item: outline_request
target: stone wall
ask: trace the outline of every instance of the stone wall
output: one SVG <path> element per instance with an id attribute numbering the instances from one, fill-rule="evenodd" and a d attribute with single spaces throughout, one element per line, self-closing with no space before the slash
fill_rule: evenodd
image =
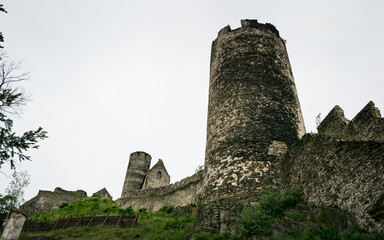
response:
<path id="1" fill-rule="evenodd" d="M 147 172 L 144 183 L 142 189 L 146 189 L 155 188 L 166 186 L 170 184 L 170 177 L 164 165 L 163 161 L 160 158 L 159 161 Z"/>
<path id="2" fill-rule="evenodd" d="M 259 23 L 255 20 L 242 20 L 240 28 L 233 30 L 228 26 L 219 31 L 218 36 L 212 44 L 211 56 L 206 153 L 205 158 L 204 201 L 207 202 L 241 194 L 253 194 L 259 191 L 262 185 L 275 183 L 278 177 L 275 166 L 280 151 L 268 150 L 283 147 L 285 149 L 296 141 L 305 133 L 305 129 L 295 85 L 284 41 L 280 38 L 279 33 L 273 25 Z"/>
<path id="3" fill-rule="evenodd" d="M 121 197 L 127 196 L 126 195 L 126 193 L 133 190 L 139 190 L 142 188 L 147 172 L 149 169 L 151 162 L 151 156 L 147 153 L 138 151 L 131 154 L 130 157 L 125 179 L 124 183 Z"/>
<path id="4" fill-rule="evenodd" d="M 53 192 L 40 190 L 37 196 L 34 197 L 20 206 L 20 209 L 29 217 L 36 213 L 43 212 L 48 212 L 59 208 L 60 205 L 65 202 L 68 203 L 72 203 L 76 201 L 87 197 L 86 192 L 82 190 L 72 191 L 67 191 L 60 188 L 56 188 Z"/>
<path id="5" fill-rule="evenodd" d="M 318 128 L 319 133 L 325 134 L 331 136 L 343 139 L 352 140 L 359 140 L 368 141 L 370 140 L 382 142 L 384 141 L 384 118 L 382 118 L 379 110 L 371 100 L 351 121 L 345 118 L 343 110 L 339 106 L 335 106 L 321 123 Z"/>
<path id="6" fill-rule="evenodd" d="M 305 199 L 311 204 L 318 206 L 337 207 L 344 211 L 354 214 L 359 225 L 371 230 L 375 230 L 380 229 L 379 222 L 373 219 L 368 212 L 384 195 L 384 142 L 343 140 L 321 134 L 307 134 L 290 150 L 281 163 L 282 181 L 286 187 L 297 188 L 303 191 Z"/>
<path id="7" fill-rule="evenodd" d="M 148 189 L 143 190 L 131 191 L 127 192 L 126 197 L 121 198 L 116 200 L 116 203 L 120 205 L 121 207 L 126 208 L 130 206 L 135 210 L 137 210 L 141 208 L 145 208 L 150 211 L 156 211 L 165 206 L 169 206 L 180 207 L 195 203 L 199 200 L 201 195 L 202 179 L 202 174 L 197 173 L 189 177 L 185 178 L 180 181 L 170 185 L 158 188 Z"/>

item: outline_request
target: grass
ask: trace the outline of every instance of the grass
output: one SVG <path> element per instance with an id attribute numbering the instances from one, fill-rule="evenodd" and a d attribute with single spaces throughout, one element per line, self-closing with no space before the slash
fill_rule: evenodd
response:
<path id="1" fill-rule="evenodd" d="M 20 239 L 28 239 L 33 238 L 38 239 L 42 238 L 59 239 L 96 239 L 94 240 L 103 239 L 138 239 L 136 238 L 145 239 L 181 239 L 185 236 L 192 236 L 192 232 L 194 231 L 195 217 L 189 216 L 182 217 L 180 218 L 174 213 L 169 214 L 165 212 L 158 212 L 152 213 L 146 212 L 140 214 L 137 227 L 133 228 L 100 227 L 100 226 L 88 228 L 84 227 L 78 228 L 70 228 L 62 230 L 57 230 L 46 232 L 33 233 L 25 232 L 21 234 Z"/>
<path id="2" fill-rule="evenodd" d="M 255 204 L 245 207 L 242 212 L 238 217 L 237 221 L 243 236 L 246 237 L 254 235 L 259 235 L 270 236 L 272 232 L 272 224 L 280 224 L 286 221 L 293 221 L 307 223 L 307 221 L 303 215 L 299 212 L 295 212 L 291 215 L 287 217 L 284 215 L 284 211 L 289 208 L 294 208 L 296 204 L 302 201 L 301 193 L 296 190 L 290 189 L 280 192 L 268 189 L 263 191 L 257 199 Z M 316 223 L 317 227 L 310 226 L 306 229 L 302 230 L 291 229 L 289 235 L 281 236 L 276 239 L 283 240 L 321 240 L 325 239 L 340 240 L 384 240 L 384 235 L 380 233 L 369 233 L 356 226 L 341 233 L 330 227 L 329 223 L 322 210 L 319 213 L 311 218 L 312 223 Z M 270 239 L 274 239 L 272 236 Z"/>
<path id="3" fill-rule="evenodd" d="M 99 226 L 87 228 L 86 227 L 72 228 L 37 233 L 23 232 L 22 233 L 19 239 L 72 239 L 76 239 L 80 240 L 85 239 L 105 240 L 130 239 L 158 239 L 177 240 L 185 238 L 188 239 L 202 240 L 239 239 L 227 233 L 223 234 L 217 234 L 197 233 L 195 227 L 196 217 L 188 215 L 182 217 L 178 217 L 177 212 L 174 212 L 174 208 L 170 206 L 164 206 L 160 211 L 152 213 L 141 209 L 138 221 L 138 225 L 132 229 L 128 228 L 104 227 Z"/>
<path id="4" fill-rule="evenodd" d="M 111 200 L 106 198 L 96 197 L 89 197 L 84 199 L 79 200 L 71 204 L 64 203 L 56 210 L 49 212 L 45 212 L 36 214 L 31 217 L 30 220 L 37 222 L 55 221 L 59 219 L 64 219 L 72 217 L 77 217 L 99 215 L 119 215 L 123 213 L 125 215 L 133 215 L 134 211 L 130 207 L 126 209 L 120 208 L 115 202 Z"/>
<path id="5" fill-rule="evenodd" d="M 284 210 L 295 207 L 297 203 L 302 201 L 301 193 L 297 190 L 289 189 L 281 193 L 277 191 L 268 189 L 264 190 L 256 200 L 256 204 L 247 206 L 243 210 L 243 211 L 238 217 L 237 222 L 241 230 L 242 234 L 246 236 L 253 235 L 271 235 L 271 228 L 272 224 L 283 217 Z"/>
<path id="6" fill-rule="evenodd" d="M 165 239 L 169 240 L 178 239 L 207 240 L 222 240 L 226 239 L 233 240 L 240 238 L 229 233 L 220 233 L 210 234 L 203 232 L 197 232 L 195 228 L 196 217 L 188 215 L 180 217 L 172 206 L 164 206 L 160 211 L 152 213 L 143 208 L 138 211 L 139 215 L 138 224 L 135 228 L 105 227 L 100 226 L 87 228 L 83 227 L 35 233 L 23 232 L 19 239 L 77 239 L 81 240 L 90 239 L 100 240 L 105 239 L 111 240 L 124 239 Z M 284 215 L 284 211 L 289 208 L 294 208 L 297 204 L 303 200 L 299 191 L 290 189 L 283 192 L 268 190 L 263 191 L 257 199 L 255 204 L 245 207 L 242 213 L 238 215 L 237 223 L 242 232 L 243 239 L 253 235 L 263 235 L 267 238 L 273 239 L 271 235 L 271 231 L 272 224 L 280 224 L 286 221 L 291 221 L 304 222 L 308 221 L 299 211 L 287 217 Z M 304 230 L 300 230 L 291 229 L 289 235 L 280 237 L 277 239 L 286 240 L 319 240 L 323 239 L 346 240 L 380 240 L 384 239 L 384 235 L 377 233 L 368 233 L 357 227 L 348 229 L 344 233 L 339 233 L 327 225 L 327 220 L 320 211 L 311 221 L 317 224 L 317 227 L 309 227 Z M 134 213 L 131 208 L 125 209 L 120 209 L 112 200 L 100 198 L 87 198 L 71 204 L 63 204 L 60 209 L 41 215 L 33 216 L 37 219 L 57 219 L 65 213 L 73 215 L 75 211 L 88 216 L 98 213 L 105 216 L 105 210 L 119 214 L 123 211 Z"/>

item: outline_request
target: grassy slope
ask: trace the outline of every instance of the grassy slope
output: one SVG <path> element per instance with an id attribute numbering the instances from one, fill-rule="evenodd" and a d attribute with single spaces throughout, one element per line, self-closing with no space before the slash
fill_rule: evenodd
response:
<path id="1" fill-rule="evenodd" d="M 41 233 L 27 233 L 23 232 L 20 239 L 44 239 L 44 237 L 52 239 L 93 239 L 97 240 L 106 239 L 145 239 L 181 239 L 185 236 L 191 235 L 194 229 L 195 218 L 190 216 L 179 218 L 174 214 L 169 214 L 162 212 L 158 212 L 154 213 L 141 213 L 139 219 L 138 226 L 132 229 L 126 228 L 105 227 L 79 228 L 72 228 Z"/>
<path id="2" fill-rule="evenodd" d="M 104 227 L 80 228 L 72 228 L 39 233 L 27 233 L 23 232 L 20 239 L 110 239 L 193 239 L 199 240 L 210 239 L 216 240 L 223 239 L 238 239 L 240 238 L 226 234 L 219 234 L 209 235 L 206 233 L 197 233 L 195 230 L 195 224 L 196 218 L 192 216 L 178 217 L 171 207 L 164 207 L 161 211 L 152 213 L 141 212 L 137 227 L 133 229 L 125 228 Z M 299 213 L 289 217 L 285 216 L 285 209 L 294 207 L 301 199 L 299 192 L 292 190 L 288 190 L 282 193 L 274 191 L 265 191 L 259 196 L 255 205 L 246 207 L 243 212 L 238 215 L 238 226 L 242 231 L 243 237 L 247 238 L 253 235 L 263 235 L 267 238 L 274 239 L 271 233 L 271 228 L 272 224 L 281 224 L 287 221 L 306 222 L 303 216 Z M 278 239 L 291 240 L 296 239 L 301 240 L 324 239 L 347 240 L 380 240 L 384 239 L 384 235 L 377 233 L 369 234 L 358 229 L 350 229 L 343 233 L 339 233 L 328 227 L 328 223 L 320 220 L 316 224 L 321 227 L 312 228 L 308 226 L 307 229 L 300 231 L 293 229 L 289 235 L 279 237 Z M 67 216 L 79 214 L 83 216 L 97 214 L 104 215 L 106 211 L 113 212 L 119 214 L 123 211 L 128 212 L 133 211 L 129 208 L 125 210 L 120 208 L 112 201 L 99 198 L 88 198 L 62 208 L 58 210 L 36 216 L 35 219 L 53 219 L 53 220 Z"/>
<path id="3" fill-rule="evenodd" d="M 71 204 L 62 204 L 59 209 L 50 212 L 38 213 L 31 217 L 32 221 L 40 222 L 55 221 L 59 219 L 63 219 L 73 217 L 77 217 L 99 215 L 108 215 L 106 214 L 115 215 L 119 215 L 122 213 L 126 215 L 135 214 L 131 208 L 121 209 L 115 202 L 111 200 L 106 198 L 96 197 L 89 197 L 84 199 L 79 200 Z"/>

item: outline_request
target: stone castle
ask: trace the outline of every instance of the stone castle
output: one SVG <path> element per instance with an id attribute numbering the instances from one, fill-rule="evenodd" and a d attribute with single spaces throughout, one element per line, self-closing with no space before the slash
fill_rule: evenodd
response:
<path id="1" fill-rule="evenodd" d="M 198 205 L 198 224 L 201 229 L 226 231 L 231 229 L 238 213 L 245 205 L 253 201 L 264 186 L 273 186 L 280 189 L 295 188 L 302 190 L 306 201 L 311 205 L 335 207 L 353 215 L 359 225 L 371 230 L 380 229 L 384 223 L 384 120 L 372 101 L 351 121 L 345 118 L 342 109 L 337 106 L 329 113 L 319 126 L 319 134 L 306 134 L 305 128 L 294 80 L 285 44 L 278 31 L 272 24 L 260 24 L 255 20 L 241 20 L 241 27 L 233 30 L 228 26 L 221 29 L 212 44 L 210 76 L 206 148 L 204 170 L 173 184 L 169 184 L 170 178 L 161 159 L 150 170 L 151 156 L 144 152 L 136 152 L 131 154 L 121 197 L 115 201 L 122 207 L 132 206 L 135 210 L 146 208 L 151 211 L 156 211 L 165 206 L 183 207 L 189 205 Z"/>

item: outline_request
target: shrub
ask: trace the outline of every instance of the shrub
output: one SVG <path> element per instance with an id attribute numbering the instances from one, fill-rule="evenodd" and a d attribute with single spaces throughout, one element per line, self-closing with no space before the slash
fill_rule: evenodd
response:
<path id="1" fill-rule="evenodd" d="M 112 215 L 128 214 L 132 213 L 133 209 L 123 210 L 112 200 L 99 197 L 89 197 L 77 201 L 71 204 L 66 203 L 62 203 L 59 208 L 50 212 L 46 212 L 35 214 L 31 219 L 38 222 L 55 221 L 61 219 L 72 217 L 76 217 L 98 215 L 105 215 L 106 213 Z"/>
<path id="2" fill-rule="evenodd" d="M 268 213 L 268 212 L 264 210 L 257 206 L 248 206 L 243 209 L 243 212 L 239 216 L 237 220 L 238 224 L 240 225 L 242 234 L 247 235 L 269 235 L 271 232 L 272 217 Z"/>
<path id="3" fill-rule="evenodd" d="M 282 217 L 285 209 L 295 207 L 298 202 L 302 201 L 301 195 L 299 191 L 291 189 L 286 190 L 281 193 L 275 190 L 266 189 L 262 191 L 259 197 L 256 199 L 257 201 L 255 205 L 250 205 L 245 207 L 242 212 L 238 217 L 237 222 L 241 230 L 243 235 L 269 235 L 271 232 L 271 226 L 274 221 Z"/>
<path id="4" fill-rule="evenodd" d="M 60 209 L 67 207 L 69 204 L 70 203 L 64 202 L 59 206 L 59 210 Z"/>
<path id="5" fill-rule="evenodd" d="M 173 206 L 165 206 L 161 208 L 160 211 L 165 213 L 169 214 L 173 212 L 174 208 Z"/>
<path id="6" fill-rule="evenodd" d="M 147 209 L 146 208 L 142 208 L 138 210 L 140 214 L 141 213 L 147 213 Z"/>
<path id="7" fill-rule="evenodd" d="M 124 215 L 134 215 L 135 213 L 131 206 L 130 206 L 125 209 L 121 209 L 121 213 Z"/>

